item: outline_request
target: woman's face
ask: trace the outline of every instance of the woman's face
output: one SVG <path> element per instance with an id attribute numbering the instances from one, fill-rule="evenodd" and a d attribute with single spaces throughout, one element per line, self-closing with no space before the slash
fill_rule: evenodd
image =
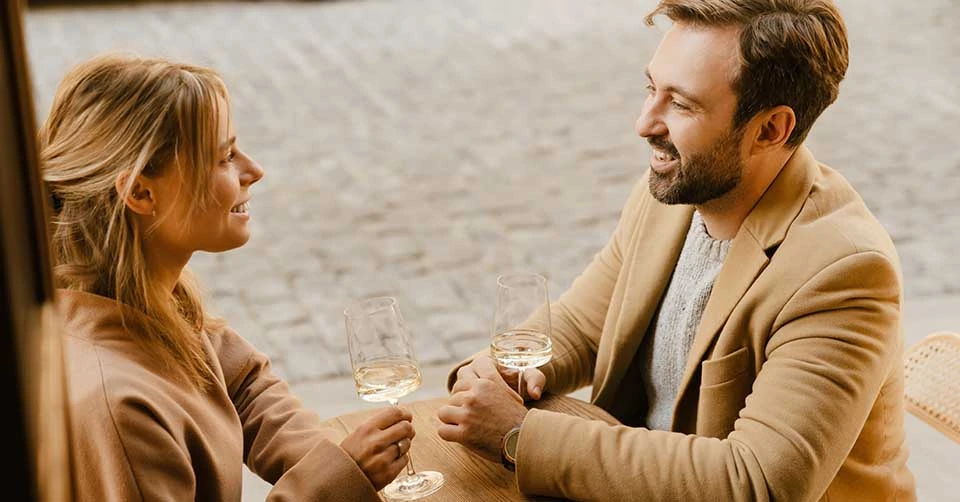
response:
<path id="1" fill-rule="evenodd" d="M 178 169 L 168 169 L 165 174 L 155 179 L 156 220 L 159 224 L 148 238 L 148 244 L 169 257 L 190 256 L 194 251 L 220 252 L 236 248 L 246 243 L 250 235 L 249 231 L 251 186 L 262 178 L 264 173 L 260 165 L 238 147 L 232 124 L 221 136 L 219 159 L 216 165 L 210 167 L 209 189 L 211 194 L 210 204 L 191 213 L 190 190 L 186 188 Z"/>

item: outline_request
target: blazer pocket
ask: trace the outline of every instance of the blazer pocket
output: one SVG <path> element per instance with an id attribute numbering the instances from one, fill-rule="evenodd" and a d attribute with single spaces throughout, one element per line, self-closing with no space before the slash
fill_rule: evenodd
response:
<path id="1" fill-rule="evenodd" d="M 747 347 L 743 347 L 732 353 L 716 359 L 704 361 L 702 365 L 701 384 L 701 388 L 717 385 L 733 380 L 745 372 L 747 368 L 749 360 L 749 356 Z"/>
<path id="2" fill-rule="evenodd" d="M 752 380 L 748 372 L 749 359 L 747 347 L 745 347 L 718 359 L 703 362 L 696 420 L 696 434 L 708 437 L 725 438 L 734 430 L 734 424 L 737 419 L 752 385 Z"/>

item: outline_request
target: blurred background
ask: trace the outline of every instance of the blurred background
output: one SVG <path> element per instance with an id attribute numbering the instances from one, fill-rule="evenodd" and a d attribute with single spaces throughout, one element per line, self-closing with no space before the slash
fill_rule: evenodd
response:
<path id="1" fill-rule="evenodd" d="M 554 298 L 564 291 L 610 236 L 629 190 L 648 165 L 649 148 L 632 130 L 645 95 L 643 70 L 661 35 L 641 22 L 654 0 L 358 0 L 329 2 L 30 2 L 25 21 L 38 121 L 46 115 L 59 79 L 75 63 L 108 50 L 169 57 L 214 67 L 221 72 L 232 94 L 235 126 L 241 146 L 264 166 L 267 176 L 252 190 L 253 239 L 243 248 L 220 255 L 198 255 L 190 264 L 207 288 L 213 305 L 239 332 L 272 357 L 277 371 L 301 389 L 349 374 L 341 310 L 350 300 L 381 293 L 399 297 L 424 365 L 443 368 L 487 346 L 497 274 L 525 269 L 547 275 Z M 960 88 L 955 79 L 960 60 L 960 4 L 955 0 L 837 0 L 850 29 L 851 64 L 838 101 L 821 118 L 807 141 L 817 158 L 844 173 L 893 236 L 903 263 L 907 314 L 922 317 L 950 315 L 960 330 L 960 147 Z"/>
<path id="2" fill-rule="evenodd" d="M 498 272 L 535 270 L 549 276 L 552 296 L 560 295 L 610 236 L 629 189 L 647 166 L 648 146 L 632 130 L 645 95 L 643 70 L 661 34 L 641 22 L 654 0 L 394 0 L 331 2 L 208 2 L 60 3 L 28 10 L 26 32 L 39 121 L 45 117 L 60 77 L 75 63 L 101 52 L 118 51 L 175 58 L 214 67 L 222 73 L 231 91 L 239 142 L 267 171 L 252 193 L 253 239 L 244 248 L 220 255 L 197 255 L 191 265 L 208 289 L 216 308 L 245 336 L 272 355 L 280 372 L 293 382 L 349 373 L 341 310 L 351 299 L 374 294 L 396 294 L 417 337 L 423 363 L 452 362 L 485 346 Z M 907 298 L 960 293 L 960 150 L 955 139 L 960 128 L 960 87 L 953 76 L 960 65 L 960 5 L 951 0 L 912 2 L 839 0 L 851 34 L 851 65 L 839 99 L 816 124 L 808 143 L 817 157 L 846 175 L 893 236 L 902 257 Z"/>

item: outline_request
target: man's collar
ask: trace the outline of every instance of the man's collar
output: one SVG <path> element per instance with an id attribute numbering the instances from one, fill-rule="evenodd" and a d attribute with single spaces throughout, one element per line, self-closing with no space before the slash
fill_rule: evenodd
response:
<path id="1" fill-rule="evenodd" d="M 793 221 L 799 213 L 811 190 L 816 177 L 818 165 L 812 154 L 804 145 L 800 145 L 796 150 L 746 218 L 739 231 L 737 238 L 744 238 L 748 236 L 757 242 L 762 249 L 767 250 L 780 244 Z"/>

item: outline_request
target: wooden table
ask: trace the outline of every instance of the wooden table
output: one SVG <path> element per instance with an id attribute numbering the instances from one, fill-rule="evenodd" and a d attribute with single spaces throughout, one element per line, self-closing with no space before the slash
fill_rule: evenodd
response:
<path id="1" fill-rule="evenodd" d="M 441 472 L 445 479 L 444 486 L 436 493 L 428 497 L 427 501 L 491 501 L 529 501 L 560 500 L 546 497 L 530 497 L 520 494 L 516 486 L 514 473 L 499 465 L 480 458 L 458 443 L 447 442 L 440 438 L 436 431 L 439 422 L 435 415 L 437 411 L 446 401 L 445 397 L 400 404 L 413 414 L 413 424 L 417 432 L 410 450 L 416 470 L 433 470 Z M 618 424 L 617 420 L 602 409 L 580 400 L 566 396 L 545 396 L 541 400 L 528 403 L 528 407 L 548 410 Z M 338 442 L 357 426 L 379 411 L 378 408 L 340 416 L 325 421 L 338 435 Z"/>

